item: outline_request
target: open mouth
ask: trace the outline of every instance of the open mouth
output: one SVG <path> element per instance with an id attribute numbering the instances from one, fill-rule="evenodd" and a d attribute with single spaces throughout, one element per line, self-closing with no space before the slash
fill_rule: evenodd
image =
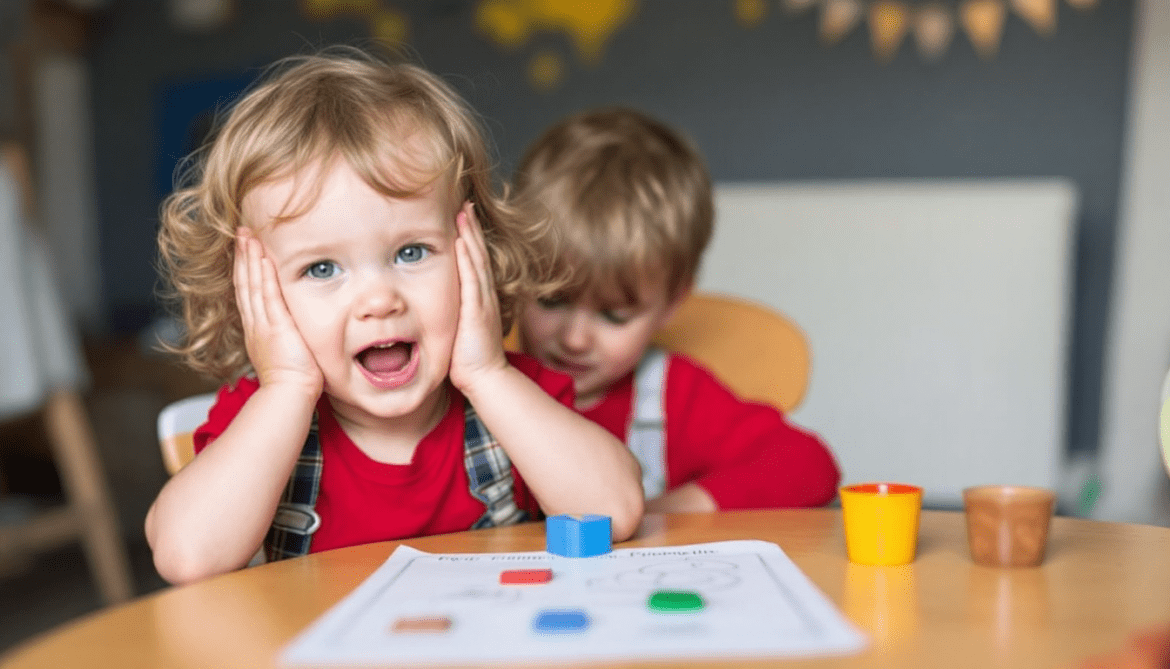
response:
<path id="1" fill-rule="evenodd" d="M 412 342 L 396 341 L 373 345 L 359 352 L 355 357 L 365 376 L 376 386 L 382 388 L 394 388 L 405 384 L 412 378 L 418 364 L 417 348 Z"/>

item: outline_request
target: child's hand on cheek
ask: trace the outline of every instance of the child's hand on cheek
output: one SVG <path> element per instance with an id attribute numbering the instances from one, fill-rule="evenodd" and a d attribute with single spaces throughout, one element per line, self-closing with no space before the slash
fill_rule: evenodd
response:
<path id="1" fill-rule="evenodd" d="M 506 367 L 507 363 L 503 348 L 499 304 L 482 231 L 475 216 L 471 202 L 465 202 L 456 219 L 458 234 L 455 246 L 457 266 L 459 272 L 461 301 L 459 319 L 451 362 L 450 377 L 453 384 L 465 393 L 484 374 Z"/>
<path id="2" fill-rule="evenodd" d="M 315 397 L 322 392 L 324 382 L 322 373 L 312 354 L 298 330 L 284 301 L 272 261 L 265 257 L 261 243 L 244 227 L 237 230 L 237 242 L 233 278 L 238 309 L 241 315 L 247 353 L 262 387 L 281 385 L 301 389 Z"/>

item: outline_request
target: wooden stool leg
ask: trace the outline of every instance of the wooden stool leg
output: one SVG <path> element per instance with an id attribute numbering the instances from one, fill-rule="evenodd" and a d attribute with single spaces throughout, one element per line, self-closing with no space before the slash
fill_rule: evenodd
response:
<path id="1" fill-rule="evenodd" d="M 108 604 L 125 601 L 132 596 L 132 580 L 124 543 L 101 467 L 95 441 L 85 408 L 77 391 L 59 389 L 50 396 L 45 411 L 46 425 L 68 503 L 75 511 L 85 551 L 101 595 Z"/>

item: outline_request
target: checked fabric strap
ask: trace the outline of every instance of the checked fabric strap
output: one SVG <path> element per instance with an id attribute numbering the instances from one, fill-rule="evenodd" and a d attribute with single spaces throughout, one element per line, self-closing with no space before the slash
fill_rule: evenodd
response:
<path id="1" fill-rule="evenodd" d="M 321 520 L 315 509 L 322 474 L 323 462 L 318 434 L 317 416 L 315 412 L 303 449 L 283 494 L 274 519 L 265 540 L 265 554 L 269 562 L 309 554 L 312 535 L 320 526 Z M 527 520 L 527 513 L 517 507 L 514 497 L 514 482 L 510 459 L 479 418 L 469 402 L 465 408 L 464 459 L 471 494 L 486 505 L 485 512 L 470 529 L 476 529 L 514 524 Z"/>
<path id="2" fill-rule="evenodd" d="M 467 402 L 465 412 L 464 451 L 464 462 L 468 477 L 470 493 L 486 505 L 486 511 L 471 529 L 511 525 L 527 520 L 527 513 L 517 507 L 514 497 L 514 483 L 510 459 L 494 437 L 483 424 L 471 405 Z"/>
<path id="3" fill-rule="evenodd" d="M 320 484 L 323 462 L 318 433 L 318 416 L 315 412 L 301 453 L 291 474 L 264 542 L 265 556 L 269 562 L 307 554 L 309 553 L 313 533 L 319 528 L 321 520 L 315 509 Z"/>

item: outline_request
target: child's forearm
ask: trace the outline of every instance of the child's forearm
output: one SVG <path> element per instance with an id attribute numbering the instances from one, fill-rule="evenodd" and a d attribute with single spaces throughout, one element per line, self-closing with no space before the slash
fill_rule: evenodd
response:
<path id="1" fill-rule="evenodd" d="M 700 484 L 689 482 L 669 491 L 658 497 L 646 502 L 646 513 L 700 513 L 718 511 L 718 505 L 709 493 Z"/>
<path id="2" fill-rule="evenodd" d="M 282 493 L 304 443 L 316 401 L 303 392 L 263 386 L 251 396 L 225 432 L 166 483 L 147 514 L 145 531 L 159 574 L 172 583 L 190 582 L 244 567 L 260 545 L 270 525 Z"/>
<path id="3" fill-rule="evenodd" d="M 550 515 L 566 513 L 592 513 L 611 516 L 613 539 L 621 541 L 631 537 L 641 519 L 643 507 L 640 467 L 627 448 L 604 429 L 559 403 L 515 367 L 508 365 L 484 379 L 466 394 L 480 417 L 505 450 L 545 512 Z"/>

